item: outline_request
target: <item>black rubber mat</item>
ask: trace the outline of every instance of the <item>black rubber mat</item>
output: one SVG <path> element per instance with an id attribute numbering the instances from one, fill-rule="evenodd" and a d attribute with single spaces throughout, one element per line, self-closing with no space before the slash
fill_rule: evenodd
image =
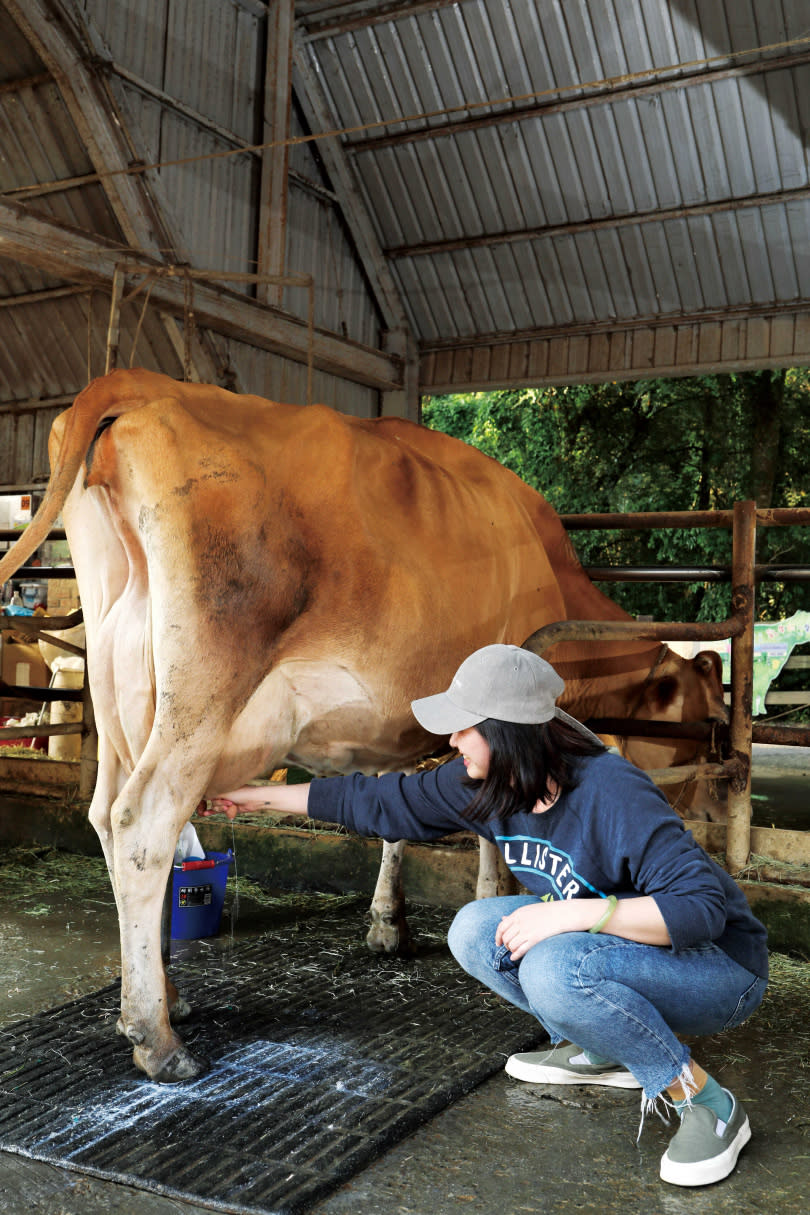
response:
<path id="1" fill-rule="evenodd" d="M 409 920 L 424 944 L 416 958 L 406 961 L 372 955 L 364 943 L 365 923 L 361 910 L 286 925 L 268 937 L 172 970 L 195 1012 L 181 1031 L 190 1048 L 211 1060 L 210 1072 L 187 1086 L 156 1086 L 133 1069 L 128 1045 L 114 1032 L 118 991 L 115 986 L 0 1031 L 0 1149 L 229 1212 L 302 1213 L 415 1128 L 500 1069 L 509 1053 L 536 1045 L 543 1035 L 530 1017 L 494 998 L 460 971 L 442 942 L 449 915 L 416 908 Z"/>

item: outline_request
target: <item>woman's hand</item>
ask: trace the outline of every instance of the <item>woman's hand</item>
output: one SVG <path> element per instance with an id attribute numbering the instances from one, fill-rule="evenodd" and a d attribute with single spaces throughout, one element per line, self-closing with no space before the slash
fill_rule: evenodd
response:
<path id="1" fill-rule="evenodd" d="M 510 950 L 510 956 L 513 961 L 519 961 L 531 947 L 540 941 L 563 932 L 576 930 L 577 926 L 573 921 L 572 911 L 577 911 L 573 901 L 550 900 L 521 906 L 501 920 L 496 931 L 496 944 L 504 946 Z M 588 923 L 586 919 L 583 926 L 587 931 Z"/>
<path id="2" fill-rule="evenodd" d="M 286 785 L 277 783 L 264 786 L 256 786 L 248 785 L 201 802 L 197 808 L 196 813 L 200 818 L 223 812 L 230 819 L 234 819 L 239 813 L 266 812 L 306 814 L 309 788 L 309 784 Z"/>
<path id="3" fill-rule="evenodd" d="M 503 917 L 496 931 L 496 944 L 508 947 L 512 961 L 519 961 L 534 944 L 560 933 L 591 930 L 603 915 L 606 905 L 603 899 L 552 900 L 522 905 L 509 915 Z M 653 897 L 643 896 L 634 898 L 620 898 L 603 931 L 607 935 L 613 935 L 644 944 L 666 946 L 671 943 L 664 919 Z"/>
<path id="4" fill-rule="evenodd" d="M 200 802 L 196 810 L 197 817 L 207 817 L 216 814 L 224 813 L 231 821 L 239 813 L 249 809 L 258 809 L 258 807 L 252 807 L 242 806 L 225 797 L 219 797 Z"/>

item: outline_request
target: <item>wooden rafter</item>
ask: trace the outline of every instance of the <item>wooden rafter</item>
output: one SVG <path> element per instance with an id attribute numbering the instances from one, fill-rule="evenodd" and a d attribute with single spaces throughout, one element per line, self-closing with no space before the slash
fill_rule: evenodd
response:
<path id="1" fill-rule="evenodd" d="M 382 315 L 385 326 L 389 331 L 407 332 L 408 324 L 400 295 L 382 252 L 359 190 L 353 169 L 338 138 L 326 136 L 318 141 L 318 151 L 325 165 L 348 228 L 352 235 L 358 254 Z M 297 99 L 313 133 L 326 132 L 335 129 L 334 117 L 330 113 L 319 82 L 311 67 L 306 49 L 296 46 L 294 56 L 294 86 Z"/>
<path id="2" fill-rule="evenodd" d="M 120 248 L 106 241 L 30 213 L 17 204 L 0 202 L 0 256 L 32 265 L 72 281 L 111 290 L 116 269 L 124 259 Z M 213 271 L 208 282 L 194 282 L 194 312 L 199 326 L 301 362 L 309 359 L 309 338 L 307 324 L 263 306 L 237 292 L 217 286 Z M 364 383 L 382 391 L 400 389 L 402 382 L 402 359 L 316 329 L 314 337 L 313 366 L 357 383 Z M 151 301 L 174 318 L 184 315 L 183 268 L 178 266 L 176 277 L 162 276 L 153 283 Z M 143 274 L 149 260 L 141 256 L 132 273 Z M 165 269 L 165 263 L 154 262 Z"/>
<path id="3" fill-rule="evenodd" d="M 77 12 L 60 0 L 3 0 L 4 5 L 51 73 L 97 173 L 124 240 L 129 247 L 161 261 L 168 249 L 173 261 L 185 260 L 177 245 L 176 230 L 167 219 L 165 206 L 156 195 L 156 181 L 150 182 L 146 174 L 130 174 L 126 171 L 140 153 L 132 144 L 128 124 L 122 119 L 104 74 L 93 66 L 94 52 L 90 37 Z M 223 367 L 210 335 L 200 335 L 194 347 L 194 373 L 197 379 L 218 381 Z M 177 319 L 169 316 L 164 321 L 170 341 L 177 342 Z"/>
<path id="4" fill-rule="evenodd" d="M 258 255 L 257 259 L 259 273 L 269 276 L 283 276 L 285 268 L 289 158 L 287 140 L 290 132 L 294 14 L 295 0 L 277 0 L 268 13 L 267 22 L 263 143 L 267 145 L 262 153 L 261 192 L 259 211 Z M 280 307 L 282 300 L 282 287 L 264 281 L 257 288 L 257 296 L 264 302 Z"/>

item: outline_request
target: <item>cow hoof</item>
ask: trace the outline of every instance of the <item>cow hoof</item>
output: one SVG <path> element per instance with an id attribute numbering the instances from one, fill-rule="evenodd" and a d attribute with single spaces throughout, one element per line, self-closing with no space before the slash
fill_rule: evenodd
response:
<path id="1" fill-rule="evenodd" d="M 119 1017 L 116 1026 L 116 1033 L 126 1038 L 129 1042 L 135 1046 L 140 1045 L 144 1039 L 144 1034 L 131 1026 L 126 1026 L 122 1018 Z"/>
<path id="2" fill-rule="evenodd" d="M 181 1044 L 155 1068 L 154 1061 L 147 1058 L 148 1052 L 142 1052 L 137 1046 L 133 1053 L 133 1060 L 136 1066 L 146 1073 L 153 1082 L 163 1084 L 172 1084 L 188 1082 L 197 1079 L 206 1073 L 210 1066 L 208 1060 L 201 1056 L 194 1055 L 188 1048 Z"/>
<path id="3" fill-rule="evenodd" d="M 366 942 L 369 948 L 374 952 L 400 956 L 412 956 L 415 952 L 406 921 L 402 919 L 393 919 L 372 912 L 372 922 L 366 937 Z"/>
<path id="4" fill-rule="evenodd" d="M 182 997 L 179 996 L 171 1007 L 169 1012 L 170 1020 L 172 1023 L 185 1021 L 192 1015 L 192 1006 Z"/>

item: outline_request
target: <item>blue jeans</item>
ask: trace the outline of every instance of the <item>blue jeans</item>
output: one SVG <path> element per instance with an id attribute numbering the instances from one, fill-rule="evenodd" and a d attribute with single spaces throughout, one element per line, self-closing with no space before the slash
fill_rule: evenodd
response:
<path id="1" fill-rule="evenodd" d="M 532 895 L 480 899 L 459 909 L 448 934 L 449 947 L 463 969 L 508 1001 L 536 1017 L 555 1044 L 566 1040 L 628 1069 L 641 1084 L 649 1101 L 680 1076 L 691 1054 L 675 1035 L 707 1035 L 741 1024 L 760 1004 L 768 982 L 745 969 L 713 943 L 675 953 L 669 948 L 636 943 L 605 933 L 571 932 L 554 936 L 533 946 L 517 963 L 511 960 L 508 950 L 495 944 L 495 933 L 500 919 L 522 905 L 538 902 Z"/>

